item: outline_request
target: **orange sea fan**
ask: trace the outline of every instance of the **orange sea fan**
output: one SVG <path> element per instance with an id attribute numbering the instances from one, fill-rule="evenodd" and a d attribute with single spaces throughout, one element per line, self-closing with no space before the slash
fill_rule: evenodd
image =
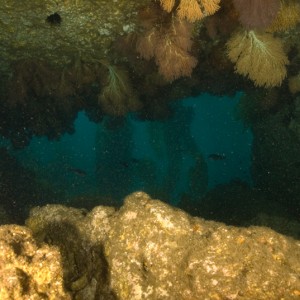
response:
<path id="1" fill-rule="evenodd" d="M 156 45 L 159 41 L 160 37 L 159 31 L 157 28 L 153 28 L 151 29 L 145 33 L 145 35 L 139 38 L 138 38 L 137 42 L 136 47 L 137 52 L 141 55 L 141 57 L 147 60 L 149 60 L 155 56 L 155 53 Z"/>
<path id="2" fill-rule="evenodd" d="M 178 17 L 182 19 L 186 19 L 192 22 L 202 19 L 204 16 L 204 14 L 199 5 L 198 1 L 196 0 L 181 0 L 181 1 L 178 7 Z"/>
<path id="3" fill-rule="evenodd" d="M 191 55 L 177 44 L 174 40 L 169 39 L 165 39 L 157 46 L 157 52 L 156 61 L 158 65 L 159 69 L 159 73 L 164 76 L 167 81 L 171 82 L 176 79 L 183 76 L 191 76 L 193 69 L 197 64 L 197 59 Z"/>
<path id="4" fill-rule="evenodd" d="M 220 7 L 219 5 L 220 1 L 221 0 L 181 0 L 178 6 L 178 17 L 181 19 L 186 19 L 191 22 L 193 22 L 201 19 L 206 16 L 214 14 Z M 175 0 L 160 0 L 161 5 L 164 10 L 170 13 L 172 9 L 173 9 L 175 4 Z"/>
<path id="5" fill-rule="evenodd" d="M 250 31 L 240 31 L 234 34 L 227 43 L 228 58 L 235 64 L 235 71 L 240 74 L 248 77 L 253 81 L 256 86 L 274 87 L 279 86 L 287 74 L 286 67 L 288 63 L 288 58 L 284 52 L 281 40 L 272 36 L 272 34 L 266 33 L 258 33 L 252 30 Z"/>
<path id="6" fill-rule="evenodd" d="M 201 4 L 203 7 L 205 11 L 205 15 L 211 15 L 215 13 L 220 7 L 219 5 L 220 1 L 221 0 L 201 0 Z"/>
<path id="7" fill-rule="evenodd" d="M 206 16 L 214 14 L 220 7 L 219 5 L 220 1 L 221 0 L 181 0 L 179 5 L 178 8 L 178 14 L 179 18 L 183 19 L 187 19 L 188 21 L 193 22 L 201 19 L 205 17 Z"/>
<path id="8" fill-rule="evenodd" d="M 163 9 L 168 12 L 172 12 L 171 11 L 173 8 L 175 4 L 175 0 L 160 0 L 160 3 Z"/>
<path id="9" fill-rule="evenodd" d="M 159 72 L 166 80 L 170 82 L 182 76 L 191 76 L 192 70 L 197 64 L 197 59 L 189 53 L 192 43 L 191 37 L 192 25 L 186 21 L 177 18 L 173 18 L 172 21 L 168 27 L 155 27 L 148 31 L 142 36 L 138 38 L 136 49 L 142 57 L 148 60 L 154 58 L 159 70 Z"/>

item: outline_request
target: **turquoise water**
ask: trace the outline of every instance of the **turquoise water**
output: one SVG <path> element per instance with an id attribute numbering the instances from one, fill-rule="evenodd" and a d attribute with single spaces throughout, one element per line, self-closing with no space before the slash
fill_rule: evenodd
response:
<path id="1" fill-rule="evenodd" d="M 163 121 L 140 121 L 131 113 L 124 119 L 119 127 L 112 129 L 108 128 L 109 118 L 98 124 L 89 121 L 84 112 L 79 113 L 75 123 L 75 133 L 71 135 L 66 134 L 58 141 L 50 141 L 45 138 L 33 138 L 29 146 L 22 150 L 12 151 L 25 168 L 34 172 L 40 182 L 55 190 L 57 197 L 56 201 L 67 202 L 73 198 L 80 196 L 112 199 L 117 202 L 130 193 L 137 190 L 142 190 L 156 197 L 175 205 L 180 201 L 183 195 L 187 195 L 195 201 L 199 201 L 206 193 L 217 185 L 228 183 L 233 180 L 239 180 L 252 185 L 250 170 L 252 135 L 250 129 L 245 129 L 241 121 L 237 120 L 235 116 L 235 109 L 241 95 L 237 94 L 234 98 L 210 96 L 206 94 L 195 98 L 189 98 L 173 103 L 173 114 L 170 119 Z M 193 178 L 189 175 L 194 172 Z"/>
<path id="2" fill-rule="evenodd" d="M 282 222 L 267 221 L 267 225 L 281 232 L 290 234 L 289 220 L 299 220 L 299 146 L 292 131 L 281 125 L 285 117 L 280 113 L 268 114 L 266 119 L 258 116 L 251 126 L 246 127 L 241 120 L 238 107 L 243 97 L 243 93 L 236 93 L 235 97 L 220 97 L 204 94 L 194 97 L 171 102 L 169 117 L 159 121 L 143 120 L 133 112 L 125 117 L 114 118 L 106 116 L 97 123 L 90 121 L 85 112 L 79 112 L 74 124 L 73 134 L 66 134 L 55 140 L 49 140 L 45 137 L 33 137 L 28 145 L 20 149 L 15 149 L 8 140 L 2 139 L 0 151 L 0 177 L 1 205 L 10 218 L 8 222 L 23 223 L 33 206 L 58 203 L 70 206 L 91 209 L 98 205 L 122 206 L 124 197 L 137 190 L 145 191 L 151 196 L 183 209 L 191 214 L 233 225 L 264 224 L 266 219 L 259 216 L 266 215 Z"/>

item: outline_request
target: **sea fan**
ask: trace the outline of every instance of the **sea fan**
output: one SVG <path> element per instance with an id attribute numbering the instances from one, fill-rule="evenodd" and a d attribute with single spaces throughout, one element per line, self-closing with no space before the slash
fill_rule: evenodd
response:
<path id="1" fill-rule="evenodd" d="M 175 0 L 160 0 L 160 3 L 163 9 L 168 12 L 172 12 L 171 11 L 173 8 L 175 4 Z"/>
<path id="2" fill-rule="evenodd" d="M 156 28 L 149 30 L 145 35 L 140 37 L 137 42 L 137 50 L 143 58 L 148 59 L 154 58 L 159 69 L 159 73 L 168 81 L 170 82 L 182 76 L 191 76 L 192 70 L 197 64 L 197 59 L 189 53 L 192 44 L 191 35 L 191 24 L 185 21 L 174 18 L 168 27 Z"/>
<path id="3" fill-rule="evenodd" d="M 242 25 L 247 29 L 263 29 L 270 25 L 276 16 L 280 8 L 280 0 L 233 0 L 234 5 L 236 9 L 239 14 L 239 19 Z"/>
<path id="4" fill-rule="evenodd" d="M 121 116 L 125 115 L 128 111 L 135 111 L 141 108 L 141 104 L 134 92 L 131 86 L 127 73 L 119 68 L 108 63 L 108 62 L 102 60 L 99 62 L 108 69 L 107 80 L 106 84 L 103 88 L 101 92 L 98 97 L 99 104 L 105 113 L 115 116 Z"/>
<path id="5" fill-rule="evenodd" d="M 235 33 L 227 43 L 228 56 L 233 63 L 235 63 L 235 69 L 237 73 L 247 76 L 253 81 L 256 86 L 274 87 L 279 86 L 286 76 L 286 66 L 288 63 L 288 59 L 283 50 L 283 46 L 281 40 L 272 36 L 272 34 L 266 33 L 257 33 L 254 31 L 240 31 Z"/>
<path id="6" fill-rule="evenodd" d="M 270 32 L 275 32 L 288 30 L 292 28 L 298 24 L 300 20 L 300 5 L 299 1 L 291 0 L 293 1 L 281 1 L 281 7 L 276 17 L 272 23 L 268 28 L 267 31 Z"/>
<path id="7" fill-rule="evenodd" d="M 178 17 L 181 19 L 186 19 L 191 22 L 193 22 L 201 19 L 206 16 L 214 14 L 220 7 L 219 5 L 220 1 L 221 0 L 180 0 L 180 2 L 178 6 Z M 164 10 L 168 12 L 171 12 L 175 5 L 175 0 L 160 0 L 161 5 Z"/>

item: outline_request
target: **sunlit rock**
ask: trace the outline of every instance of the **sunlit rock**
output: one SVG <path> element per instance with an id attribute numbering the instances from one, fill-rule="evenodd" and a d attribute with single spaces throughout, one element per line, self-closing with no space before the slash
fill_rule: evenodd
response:
<path id="1" fill-rule="evenodd" d="M 101 295 L 102 299 L 238 299 L 297 299 L 300 294 L 300 281 L 297 275 L 300 271 L 300 242 L 279 234 L 268 228 L 260 227 L 239 228 L 190 216 L 182 210 L 176 209 L 158 200 L 154 200 L 141 191 L 128 196 L 119 210 L 99 205 L 90 212 L 58 205 L 50 205 L 33 209 L 27 223 L 38 239 L 58 246 L 61 250 L 64 263 L 65 284 L 76 299 L 95 299 L 96 295 Z"/>
<path id="2" fill-rule="evenodd" d="M 33 299 L 66 300 L 71 299 L 70 295 L 64 290 L 62 276 L 62 266 L 59 252 L 57 248 L 45 244 L 41 245 L 37 245 L 32 236 L 31 231 L 27 228 L 15 225 L 4 225 L 0 227 L 0 300 L 15 299 L 13 300 Z"/>

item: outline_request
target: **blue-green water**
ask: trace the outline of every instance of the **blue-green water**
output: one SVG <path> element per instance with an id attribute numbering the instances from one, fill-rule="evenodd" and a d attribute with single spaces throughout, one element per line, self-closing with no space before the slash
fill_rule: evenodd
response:
<path id="1" fill-rule="evenodd" d="M 241 121 L 237 120 L 235 116 L 235 109 L 241 95 L 237 94 L 234 98 L 210 96 L 206 94 L 195 98 L 189 98 L 173 103 L 173 116 L 166 121 L 141 121 L 131 114 L 124 119 L 119 126 L 110 129 L 108 118 L 99 124 L 91 123 L 83 112 L 79 112 L 75 125 L 75 133 L 71 135 L 66 134 L 58 141 L 49 141 L 45 138 L 33 138 L 29 146 L 22 150 L 12 151 L 25 168 L 34 171 L 40 184 L 45 185 L 55 192 L 56 201 L 67 202 L 76 197 L 91 197 L 112 199 L 119 203 L 125 195 L 137 190 L 141 190 L 175 205 L 179 202 L 184 195 L 188 195 L 193 201 L 199 201 L 206 193 L 217 185 L 228 183 L 233 180 L 243 181 L 251 185 L 251 177 L 250 172 L 252 135 L 250 129 L 245 129 Z"/>

